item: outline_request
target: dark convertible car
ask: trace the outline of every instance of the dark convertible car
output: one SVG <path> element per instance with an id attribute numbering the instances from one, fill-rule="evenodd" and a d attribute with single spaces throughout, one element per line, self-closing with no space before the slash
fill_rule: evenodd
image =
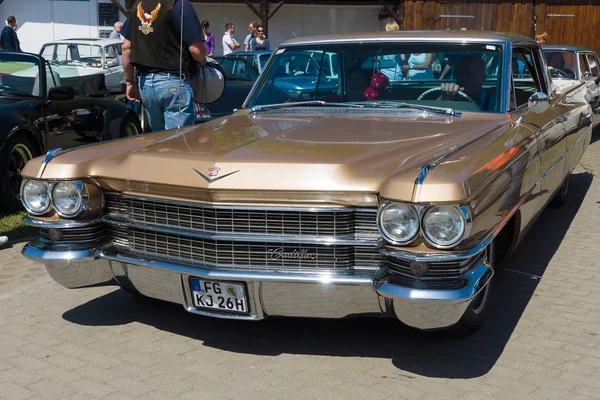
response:
<path id="1" fill-rule="evenodd" d="M 55 148 L 63 149 L 75 146 L 140 134 L 141 129 L 138 117 L 129 107 L 107 95 L 104 83 L 104 75 L 87 76 L 75 81 L 70 79 L 67 87 L 60 77 L 42 57 L 33 54 L 1 52 L 0 57 L 0 153 L 0 212 L 12 211 L 22 207 L 18 197 L 21 183 L 21 170 L 29 160 Z"/>

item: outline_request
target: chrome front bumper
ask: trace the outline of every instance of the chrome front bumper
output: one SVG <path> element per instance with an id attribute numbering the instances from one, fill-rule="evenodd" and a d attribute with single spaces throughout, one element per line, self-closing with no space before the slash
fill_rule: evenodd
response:
<path id="1" fill-rule="evenodd" d="M 149 297 L 181 304 L 190 312 L 213 317 L 256 320 L 271 316 L 285 316 L 327 318 L 341 318 L 353 315 L 376 314 L 394 315 L 405 324 L 420 329 L 436 329 L 450 326 L 458 322 L 471 302 L 490 280 L 494 273 L 485 258 L 461 278 L 462 284 L 458 289 L 431 289 L 424 283 L 422 288 L 403 286 L 392 273 L 383 268 L 376 272 L 357 272 L 353 274 L 295 273 L 277 273 L 208 269 L 140 258 L 127 250 L 109 246 L 99 249 L 74 250 L 56 246 L 39 239 L 31 242 L 23 248 L 22 252 L 27 258 L 44 263 L 51 277 L 60 284 L 68 288 L 77 288 L 107 285 L 118 285 L 134 289 Z M 192 305 L 189 277 L 244 282 L 247 286 L 250 313 L 242 315 L 201 310 Z"/>

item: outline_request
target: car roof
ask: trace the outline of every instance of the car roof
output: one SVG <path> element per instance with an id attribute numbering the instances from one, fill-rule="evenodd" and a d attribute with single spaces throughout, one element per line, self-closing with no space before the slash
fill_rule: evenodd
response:
<path id="1" fill-rule="evenodd" d="M 470 41 L 479 42 L 522 42 L 535 43 L 531 38 L 513 33 L 503 32 L 481 31 L 470 30 L 464 31 L 440 30 L 428 30 L 426 31 L 384 31 L 315 36 L 295 38 L 284 42 L 280 44 L 281 47 L 286 46 L 330 42 L 335 43 L 360 42 L 385 42 L 396 41 L 417 42 L 421 41 L 434 42 Z"/>
<path id="2" fill-rule="evenodd" d="M 270 54 L 273 52 L 269 50 L 251 50 L 249 51 L 241 51 L 228 54 L 226 56 L 248 55 L 255 55 Z"/>
<path id="3" fill-rule="evenodd" d="M 543 45 L 542 48 L 544 50 L 563 50 L 576 51 L 595 52 L 589 48 L 583 46 L 571 45 Z"/>
<path id="4" fill-rule="evenodd" d="M 66 39 L 57 40 L 50 42 L 44 44 L 44 46 L 55 44 L 65 44 L 69 43 L 82 44 L 98 45 L 102 46 L 114 44 L 122 44 L 122 41 L 119 39 L 94 38 L 93 38 L 70 38 Z"/>

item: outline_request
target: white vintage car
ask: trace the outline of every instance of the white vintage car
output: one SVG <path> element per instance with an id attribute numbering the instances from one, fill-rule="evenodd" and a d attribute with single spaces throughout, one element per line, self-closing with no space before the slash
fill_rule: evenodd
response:
<path id="1" fill-rule="evenodd" d="M 65 39 L 44 44 L 39 54 L 47 60 L 53 70 L 62 78 L 85 76 L 101 73 L 105 74 L 105 85 L 111 93 L 122 93 L 124 89 L 124 75 L 121 56 L 122 52 L 122 42 L 117 39 L 107 39 L 90 38 L 86 39 Z"/>

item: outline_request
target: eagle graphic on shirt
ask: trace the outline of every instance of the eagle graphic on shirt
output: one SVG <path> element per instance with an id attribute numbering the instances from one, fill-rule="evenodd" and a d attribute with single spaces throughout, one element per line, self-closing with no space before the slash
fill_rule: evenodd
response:
<path id="1" fill-rule="evenodd" d="M 160 2 L 153 11 L 149 15 L 144 11 L 142 6 L 142 2 L 139 2 L 137 8 L 137 16 L 141 23 L 138 29 L 145 35 L 147 35 L 152 32 L 153 32 L 152 23 L 158 17 L 158 13 L 161 7 Z"/>

